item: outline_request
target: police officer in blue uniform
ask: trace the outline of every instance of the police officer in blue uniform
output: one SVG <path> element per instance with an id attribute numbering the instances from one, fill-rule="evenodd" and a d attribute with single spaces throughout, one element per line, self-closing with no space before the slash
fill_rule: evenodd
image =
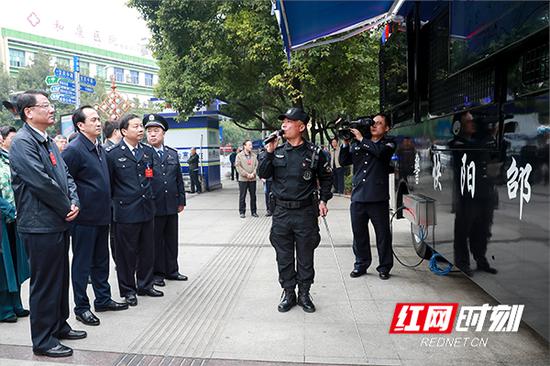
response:
<path id="1" fill-rule="evenodd" d="M 346 142 L 342 145 L 340 153 L 340 162 L 341 166 L 353 164 L 354 172 L 352 183 L 352 192 L 350 208 L 353 234 L 353 250 L 356 258 L 354 268 L 350 274 L 351 277 L 358 277 L 365 274 L 372 261 L 368 226 L 369 220 L 373 223 L 376 236 L 377 249 L 379 257 L 379 265 L 377 269 L 380 278 L 384 280 L 389 279 L 393 263 L 392 240 L 389 219 L 389 184 L 390 162 L 396 147 L 395 142 L 386 135 L 392 125 L 389 116 L 380 113 L 374 116 L 370 131 L 361 131 L 357 129 L 351 128 L 354 139 L 352 143 Z"/>
<path id="2" fill-rule="evenodd" d="M 149 146 L 140 143 L 144 136 L 144 129 L 141 118 L 133 114 L 127 114 L 120 119 L 119 124 L 123 139 L 116 145 L 107 149 L 107 155 L 111 181 L 114 220 L 116 224 L 116 265 L 120 294 L 130 306 L 137 306 L 137 300 L 136 295 L 158 297 L 164 295 L 153 287 L 154 255 L 154 226 L 155 206 L 152 185 L 154 162 L 153 158 L 154 150 Z"/>
<path id="3" fill-rule="evenodd" d="M 280 312 L 287 312 L 297 303 L 307 312 L 315 312 L 315 307 L 309 294 L 314 278 L 314 251 L 320 243 L 318 220 L 319 215 L 325 216 L 328 212 L 326 204 L 331 197 L 332 173 L 326 157 L 318 146 L 304 140 L 302 136 L 309 118 L 307 114 L 299 108 L 291 108 L 284 114 L 279 116 L 287 143 L 277 147 L 277 138 L 267 144 L 265 151 L 259 155 L 258 177 L 266 179 L 272 178 L 272 188 L 274 206 L 270 240 L 276 252 L 280 284 L 284 290 L 281 301 L 277 307 Z M 296 284 L 299 289 L 297 300 L 295 291 Z M 319 186 L 319 198 L 315 195 Z"/>
<path id="4" fill-rule="evenodd" d="M 165 286 L 164 279 L 186 281 L 188 277 L 179 273 L 178 262 L 178 213 L 183 212 L 186 202 L 184 184 L 177 150 L 164 145 L 164 136 L 169 127 L 167 121 L 161 116 L 157 114 L 149 114 L 144 117 L 143 121 L 147 134 L 147 140 L 153 149 L 154 171 L 152 185 L 156 208 L 155 221 L 155 265 L 154 269 L 155 285 L 160 286 Z"/>

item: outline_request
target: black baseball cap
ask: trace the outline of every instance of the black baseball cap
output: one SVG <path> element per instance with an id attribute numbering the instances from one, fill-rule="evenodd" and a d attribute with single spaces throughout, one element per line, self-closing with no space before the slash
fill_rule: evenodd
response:
<path id="1" fill-rule="evenodd" d="M 169 128 L 168 123 L 165 119 L 165 118 L 158 114 L 147 114 L 143 119 L 143 123 L 146 130 L 149 127 L 161 127 L 166 132 Z"/>
<path id="2" fill-rule="evenodd" d="M 287 118 L 291 120 L 299 120 L 301 121 L 305 124 L 307 124 L 309 120 L 309 117 L 307 113 L 306 113 L 300 108 L 299 108 L 294 107 L 287 110 L 286 113 L 279 115 L 278 119 L 283 121 L 286 117 Z"/>

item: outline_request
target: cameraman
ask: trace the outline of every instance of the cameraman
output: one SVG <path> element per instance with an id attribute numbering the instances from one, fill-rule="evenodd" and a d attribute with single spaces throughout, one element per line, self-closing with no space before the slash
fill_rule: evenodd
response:
<path id="1" fill-rule="evenodd" d="M 393 265 L 392 242 L 389 219 L 389 182 L 390 162 L 395 149 L 395 144 L 393 140 L 385 136 L 390 129 L 391 123 L 389 116 L 379 113 L 374 116 L 372 123 L 368 120 L 358 125 L 359 129 L 349 128 L 354 137 L 350 145 L 346 139 L 340 151 L 340 165 L 345 166 L 353 163 L 354 173 L 352 181 L 352 192 L 350 208 L 353 234 L 353 250 L 356 258 L 353 271 L 349 275 L 354 278 L 365 274 L 372 261 L 368 224 L 371 219 L 375 230 L 377 247 L 380 263 L 377 269 L 380 279 L 387 280 L 390 276 L 390 271 Z"/>

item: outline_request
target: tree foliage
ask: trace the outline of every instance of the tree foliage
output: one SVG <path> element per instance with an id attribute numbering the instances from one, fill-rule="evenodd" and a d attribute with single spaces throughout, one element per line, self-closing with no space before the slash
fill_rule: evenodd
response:
<path id="1" fill-rule="evenodd" d="M 335 127 L 330 124 L 339 117 L 354 116 L 375 112 L 378 106 L 378 93 L 377 42 L 367 33 L 346 41 L 294 53 L 289 64 L 284 53 L 276 18 L 271 14 L 271 2 L 267 0 L 200 1 L 188 0 L 130 0 L 129 5 L 139 10 L 153 33 L 151 48 L 160 65 L 158 93 L 184 115 L 190 115 L 197 106 L 208 104 L 212 99 L 217 98 L 229 104 L 223 106 L 223 112 L 232 117 L 239 126 L 256 129 L 274 129 L 278 124 L 276 116 L 291 106 L 303 106 L 313 117 L 313 134 Z"/>

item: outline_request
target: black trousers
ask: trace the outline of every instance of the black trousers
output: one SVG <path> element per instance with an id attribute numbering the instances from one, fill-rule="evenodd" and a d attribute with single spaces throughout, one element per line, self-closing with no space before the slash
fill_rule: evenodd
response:
<path id="1" fill-rule="evenodd" d="M 270 197 L 272 181 L 271 180 L 267 180 L 265 182 L 264 193 L 265 199 L 266 209 L 269 213 L 270 209 Z"/>
<path id="2" fill-rule="evenodd" d="M 179 272 L 178 263 L 178 217 L 177 213 L 172 215 L 160 216 L 156 216 L 154 225 L 155 247 L 155 259 L 154 274 L 155 278 L 162 279 L 177 276 Z"/>
<path id="3" fill-rule="evenodd" d="M 30 315 L 31 335 L 34 351 L 44 351 L 59 345 L 59 336 L 67 333 L 72 329 L 67 322 L 69 315 L 68 293 L 69 289 L 69 260 L 68 256 L 69 246 L 69 231 L 55 233 L 41 234 L 20 233 L 20 237 L 24 244 L 28 253 L 31 273 L 30 282 Z"/>
<path id="4" fill-rule="evenodd" d="M 189 174 L 190 174 L 191 186 L 191 193 L 195 193 L 195 191 L 199 193 L 201 193 L 201 183 L 200 183 L 198 175 L 199 175 L 198 171 L 190 171 Z"/>
<path id="5" fill-rule="evenodd" d="M 355 255 L 355 261 L 354 268 L 360 270 L 365 270 L 370 266 L 372 259 L 368 226 L 369 221 L 372 221 L 374 227 L 376 238 L 376 242 L 379 259 L 379 266 L 376 268 L 378 272 L 390 272 L 393 266 L 392 239 L 389 220 L 389 201 L 382 201 L 380 202 L 352 202 L 350 208 L 353 236 L 353 251 Z"/>
<path id="6" fill-rule="evenodd" d="M 111 299 L 111 289 L 108 281 L 109 275 L 109 248 L 108 243 L 109 229 L 109 225 L 95 226 L 91 226 L 75 224 L 72 229 L 72 240 L 73 256 L 71 272 L 75 305 L 74 311 L 77 316 L 90 309 L 90 305 L 87 293 L 88 277 L 90 277 L 95 296 L 94 302 L 95 306 L 107 305 Z"/>
<path id="7" fill-rule="evenodd" d="M 341 167 L 339 168 L 335 168 L 333 171 L 333 185 L 336 192 L 337 193 L 343 194 L 344 193 L 345 185 L 345 173 L 346 169 L 345 167 Z"/>
<path id="8" fill-rule="evenodd" d="M 248 191 L 250 195 L 250 209 L 253 214 L 257 212 L 256 199 L 256 181 L 251 181 L 243 182 L 239 181 L 239 210 L 240 214 L 244 214 L 246 211 L 246 192 Z"/>
<path id="9" fill-rule="evenodd" d="M 485 201 L 463 200 L 456 203 L 455 208 L 456 213 L 454 227 L 454 249 L 455 265 L 460 268 L 469 268 L 470 264 L 470 258 L 468 246 L 477 264 L 482 266 L 488 264 L 486 257 L 487 247 L 488 241 L 491 235 L 491 227 L 493 220 L 494 203 L 490 200 Z"/>
<path id="10" fill-rule="evenodd" d="M 145 222 L 128 224 L 117 222 L 116 229 L 116 261 L 118 282 L 121 297 L 136 293 L 138 289 L 151 289 L 153 285 L 154 257 L 154 219 Z"/>
<path id="11" fill-rule="evenodd" d="M 320 238 L 318 222 L 318 211 L 316 207 L 310 206 L 298 209 L 287 209 L 277 205 L 273 213 L 272 225 L 270 235 L 270 241 L 276 252 L 276 256 L 279 275 L 279 281 L 282 287 L 286 289 L 294 289 L 297 283 L 300 288 L 308 289 L 314 281 L 314 251 L 318 246 L 320 242 Z"/>
<path id="12" fill-rule="evenodd" d="M 231 164 L 231 180 L 234 180 L 236 177 L 237 181 L 239 177 L 238 172 L 236 169 L 235 165 L 233 164 Z"/>

